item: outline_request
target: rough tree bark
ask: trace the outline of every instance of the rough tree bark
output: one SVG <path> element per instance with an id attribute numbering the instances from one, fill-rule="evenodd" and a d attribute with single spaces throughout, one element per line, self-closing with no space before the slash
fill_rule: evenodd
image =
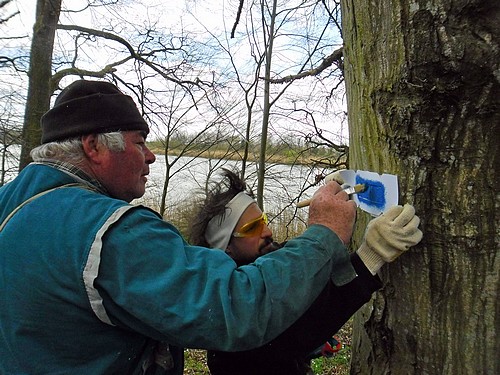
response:
<path id="1" fill-rule="evenodd" d="M 421 219 L 424 236 L 422 243 L 385 268 L 381 273 L 385 286 L 356 317 L 351 374 L 499 374 L 500 323 L 499 282 L 499 182 L 498 178 L 500 119 L 500 13 L 498 0 L 384 0 L 367 2 L 362 0 L 342 0 L 345 70 L 350 128 L 350 167 L 397 174 L 400 178 L 400 202 L 414 204 Z M 359 245 L 363 232 L 355 235 L 355 245 Z"/>
<path id="2" fill-rule="evenodd" d="M 51 77 L 52 57 L 56 28 L 60 13 L 62 0 L 37 0 L 36 19 L 34 27 L 31 48 L 29 75 L 29 88 L 25 111 L 25 118 L 23 128 L 23 142 L 20 161 L 19 170 L 22 170 L 30 161 L 29 151 L 40 144 L 41 136 L 41 130 L 39 122 L 41 117 L 50 107 L 50 99 L 54 89 L 50 87 Z"/>

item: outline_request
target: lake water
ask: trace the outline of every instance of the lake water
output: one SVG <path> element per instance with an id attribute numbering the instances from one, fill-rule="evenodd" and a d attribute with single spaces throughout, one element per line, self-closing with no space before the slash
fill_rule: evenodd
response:
<path id="1" fill-rule="evenodd" d="M 241 167 L 241 163 L 237 161 L 200 158 L 179 157 L 171 171 L 171 177 L 167 192 L 167 207 L 188 200 L 203 192 L 208 178 L 212 181 L 220 181 L 222 168 L 239 171 Z M 315 174 L 324 172 L 320 169 L 314 170 L 305 166 L 292 166 L 281 164 L 266 165 L 266 175 L 264 189 L 264 204 L 267 210 L 279 211 L 288 206 L 293 208 L 298 200 L 309 198 L 316 188 L 311 188 L 301 196 L 301 192 L 314 181 Z M 157 155 L 157 160 L 151 167 L 149 179 L 147 185 L 147 192 L 143 199 L 144 203 L 158 207 L 165 180 L 166 164 L 164 155 Z M 257 167 L 255 163 L 247 164 L 246 177 L 247 183 L 255 193 L 257 189 Z M 169 156 L 169 164 L 175 157 Z"/>
<path id="2" fill-rule="evenodd" d="M 311 187 L 315 175 L 326 171 L 303 166 L 293 166 L 281 164 L 266 165 L 266 174 L 264 188 L 264 210 L 268 213 L 275 240 L 282 241 L 300 233 L 305 229 L 309 209 L 296 208 L 297 201 L 309 198 L 317 190 L 316 186 Z M 198 194 L 203 194 L 207 179 L 217 182 L 221 180 L 221 168 L 240 171 L 241 163 L 237 161 L 213 159 L 180 157 L 172 169 L 170 182 L 167 191 L 166 205 L 164 217 L 168 220 L 178 217 L 184 212 L 188 215 L 193 215 L 191 211 L 193 200 Z M 156 210 L 159 208 L 165 179 L 166 168 L 165 157 L 157 154 L 157 160 L 151 167 L 145 195 L 134 203 L 142 203 Z M 257 187 L 256 164 L 252 163 L 247 166 L 245 179 L 249 187 L 256 193 Z M 169 155 L 169 163 L 175 158 Z M 306 186 L 310 186 L 305 192 L 301 193 Z"/>
<path id="3" fill-rule="evenodd" d="M 177 159 L 171 169 L 169 184 L 167 191 L 166 210 L 175 210 L 179 204 L 188 205 L 196 195 L 203 192 L 208 178 L 212 181 L 221 181 L 221 168 L 239 171 L 242 164 L 238 161 L 200 158 L 180 157 L 169 156 L 169 163 Z M 324 173 L 323 169 L 313 169 L 309 167 L 297 165 L 293 166 L 281 164 L 270 164 L 266 166 L 264 193 L 264 208 L 271 216 L 280 215 L 286 211 L 292 211 L 297 214 L 295 207 L 296 201 L 309 198 L 317 187 L 310 187 L 303 193 L 306 186 L 311 186 L 316 174 Z M 167 166 L 164 155 L 156 155 L 156 162 L 151 165 L 145 196 L 135 202 L 147 205 L 155 209 L 159 207 L 164 186 Z M 255 193 L 257 189 L 257 163 L 248 163 L 246 171 L 246 180 L 248 185 Z M 17 162 L 13 163 L 10 159 L 7 165 L 10 169 L 7 175 L 7 181 L 13 179 L 17 173 Z M 308 210 L 298 210 L 300 216 Z"/>

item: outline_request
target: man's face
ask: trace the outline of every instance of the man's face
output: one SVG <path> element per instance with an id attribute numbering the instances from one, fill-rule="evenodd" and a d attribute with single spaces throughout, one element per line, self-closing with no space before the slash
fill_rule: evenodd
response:
<path id="1" fill-rule="evenodd" d="M 149 165 L 155 161 L 155 156 L 147 147 L 145 143 L 146 135 L 140 131 L 128 131 L 123 132 L 125 143 L 125 147 L 124 151 L 118 152 L 111 152 L 102 145 L 95 146 L 99 149 L 100 158 L 98 164 L 93 167 L 94 173 L 99 180 L 106 188 L 112 197 L 124 200 L 129 202 L 144 195 L 147 176 L 149 173 Z"/>
<path id="2" fill-rule="evenodd" d="M 275 249 L 273 243 L 272 232 L 266 223 L 262 223 L 262 231 L 257 231 L 254 235 L 246 237 L 231 237 L 228 247 L 226 251 L 235 261 L 239 265 L 249 264 L 259 257 L 270 252 Z M 256 203 L 252 203 L 244 212 L 240 218 L 235 228 L 234 232 L 239 232 L 244 225 L 258 218 L 262 215 L 262 212 Z"/>

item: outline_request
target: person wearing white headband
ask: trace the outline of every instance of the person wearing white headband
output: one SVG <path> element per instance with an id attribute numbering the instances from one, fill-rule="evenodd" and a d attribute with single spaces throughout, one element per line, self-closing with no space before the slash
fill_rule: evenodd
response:
<path id="1" fill-rule="evenodd" d="M 276 245 L 272 240 L 272 233 L 267 225 L 267 215 L 261 211 L 253 197 L 247 193 L 242 191 L 238 193 L 226 204 L 224 212 L 213 217 L 208 223 L 205 233 L 205 238 L 209 247 L 214 248 L 224 249 L 226 253 L 232 257 L 238 265 L 248 264 L 258 258 L 258 257 L 276 249 Z M 239 232 L 235 232 L 235 228 L 239 228 Z"/>
<path id="2" fill-rule="evenodd" d="M 227 375 L 231 374 L 246 375 L 305 375 L 311 373 L 309 362 L 319 350 L 363 304 L 371 298 L 372 293 L 380 288 L 382 284 L 375 271 L 362 261 L 361 254 L 355 253 L 348 256 L 336 256 L 331 275 L 342 275 L 347 264 L 352 265 L 358 276 L 345 284 L 333 277 L 307 312 L 294 324 L 277 338 L 260 348 L 241 352 L 227 352 L 208 350 L 207 355 L 207 362 L 212 375 Z M 240 266 L 252 263 L 263 256 L 284 246 L 273 241 L 273 234 L 268 225 L 267 217 L 261 210 L 254 199 L 252 192 L 247 190 L 245 182 L 234 172 L 224 169 L 222 182 L 215 184 L 199 207 L 191 228 L 190 241 L 195 244 L 223 250 Z M 373 228 L 381 227 L 372 223 Z M 391 235 L 394 240 L 398 235 Z"/>

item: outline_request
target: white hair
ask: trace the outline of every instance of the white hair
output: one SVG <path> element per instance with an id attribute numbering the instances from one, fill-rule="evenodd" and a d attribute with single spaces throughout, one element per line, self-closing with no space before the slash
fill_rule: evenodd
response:
<path id="1" fill-rule="evenodd" d="M 61 141 L 50 142 L 39 146 L 30 151 L 30 157 L 36 162 L 45 159 L 51 159 L 71 163 L 75 165 L 78 165 L 84 161 L 85 156 L 81 139 L 81 136 L 78 137 Z M 109 133 L 105 133 L 97 134 L 97 142 L 103 144 L 112 152 L 119 152 L 125 150 L 125 142 L 123 134 L 120 132 L 111 132 Z"/>

